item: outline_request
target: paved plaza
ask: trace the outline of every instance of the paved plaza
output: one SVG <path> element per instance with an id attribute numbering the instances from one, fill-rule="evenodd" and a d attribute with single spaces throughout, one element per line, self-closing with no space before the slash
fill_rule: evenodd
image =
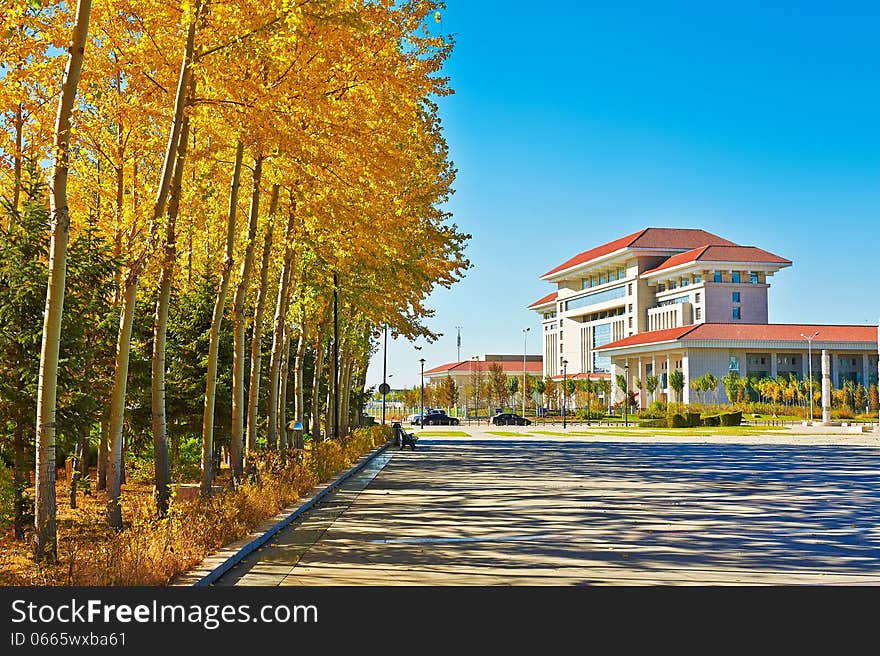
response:
<path id="1" fill-rule="evenodd" d="M 485 429 L 467 428 L 468 437 L 423 434 L 415 452 L 391 449 L 300 522 L 283 531 L 221 580 L 220 585 L 443 585 L 880 584 L 880 441 L 875 435 L 763 435 L 698 437 L 539 434 L 527 428 L 490 433 Z"/>

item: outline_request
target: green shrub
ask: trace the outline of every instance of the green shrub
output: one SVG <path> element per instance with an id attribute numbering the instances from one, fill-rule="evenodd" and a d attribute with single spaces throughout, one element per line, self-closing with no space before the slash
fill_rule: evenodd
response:
<path id="1" fill-rule="evenodd" d="M 734 412 L 725 412 L 720 415 L 720 426 L 737 426 L 741 425 L 742 419 L 742 411 L 736 411 Z"/>
<path id="2" fill-rule="evenodd" d="M 667 411 L 666 404 L 660 401 L 655 401 L 650 403 L 647 408 L 639 411 L 638 414 L 639 418 L 644 419 L 665 419 L 667 415 Z"/>
<path id="3" fill-rule="evenodd" d="M 686 415 L 687 427 L 697 427 L 701 426 L 701 416 L 699 412 L 687 412 Z"/>
<path id="4" fill-rule="evenodd" d="M 688 421 L 687 417 L 683 414 L 679 413 L 676 413 L 668 415 L 667 420 L 667 426 L 670 428 L 688 428 Z"/>
<path id="5" fill-rule="evenodd" d="M 703 417 L 701 421 L 703 426 L 711 427 L 716 426 L 720 426 L 720 415 L 708 415 Z"/>
<path id="6" fill-rule="evenodd" d="M 664 417 L 663 419 L 645 419 L 639 420 L 638 424 L 640 427 L 651 428 L 667 428 L 667 421 Z"/>

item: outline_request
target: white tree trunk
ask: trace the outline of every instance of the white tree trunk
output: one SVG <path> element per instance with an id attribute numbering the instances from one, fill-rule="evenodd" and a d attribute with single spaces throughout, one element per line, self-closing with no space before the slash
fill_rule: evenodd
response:
<path id="1" fill-rule="evenodd" d="M 66 280 L 67 253 L 70 219 L 67 198 L 67 186 L 71 129 L 71 116 L 81 72 L 91 10 L 91 0 L 78 0 L 69 57 L 63 80 L 56 118 L 50 203 L 51 214 L 50 245 L 48 264 L 48 282 L 44 316 L 37 397 L 34 554 L 37 561 L 53 562 L 57 560 L 55 469 L 56 413 L 58 364 Z"/>
<path id="2" fill-rule="evenodd" d="M 203 419 L 201 465 L 201 494 L 210 495 L 212 490 L 214 453 L 213 434 L 220 331 L 233 263 L 233 252 L 238 193 L 240 185 L 241 170 L 243 155 L 243 143 L 237 143 L 229 200 L 227 228 L 226 256 L 221 276 L 220 286 L 215 301 L 210 332 Z"/>
<path id="3" fill-rule="evenodd" d="M 257 425 L 258 417 L 258 406 L 261 372 L 261 343 L 265 302 L 268 286 L 268 274 L 273 233 L 273 222 L 271 216 L 265 232 L 262 256 L 260 285 L 255 303 L 253 327 L 251 342 L 250 382 L 248 393 L 248 399 L 246 441 L 246 450 L 249 455 L 255 447 L 258 429 Z"/>
<path id="4" fill-rule="evenodd" d="M 230 458 L 232 474 L 232 485 L 241 478 L 243 461 L 244 418 L 246 410 L 244 400 L 246 321 L 245 302 L 250 281 L 259 213 L 260 187 L 262 175 L 263 157 L 259 155 L 255 158 L 252 179 L 252 191 L 245 248 L 242 260 L 238 282 L 234 293 L 232 310 L 233 330 L 232 404 L 230 443 Z M 277 184 L 273 190 L 273 204 L 277 204 Z"/>

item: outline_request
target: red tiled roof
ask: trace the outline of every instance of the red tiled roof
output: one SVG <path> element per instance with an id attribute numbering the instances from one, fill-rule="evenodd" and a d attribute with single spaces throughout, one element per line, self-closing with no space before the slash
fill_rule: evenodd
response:
<path id="1" fill-rule="evenodd" d="M 736 246 L 735 243 L 703 230 L 695 229 L 648 228 L 605 244 L 579 254 L 544 274 L 543 278 L 577 265 L 585 263 L 624 248 L 655 248 L 673 250 L 688 250 L 707 245 L 717 245 Z"/>
<path id="2" fill-rule="evenodd" d="M 475 371 L 489 372 L 489 366 L 495 361 L 468 361 L 454 362 L 436 367 L 425 371 L 424 374 L 451 373 L 465 374 Z M 497 361 L 506 373 L 522 373 L 523 369 L 523 362 L 521 361 Z M 532 374 L 543 372 L 543 367 L 542 362 L 526 360 L 526 372 Z"/>
<path id="3" fill-rule="evenodd" d="M 527 309 L 530 309 L 542 306 L 548 304 L 556 299 L 559 293 L 555 291 L 551 293 L 528 306 L 527 305 Z"/>
<path id="4" fill-rule="evenodd" d="M 809 335 L 819 330 L 815 342 L 864 342 L 877 343 L 878 337 L 877 325 L 817 325 L 795 324 L 702 324 L 686 336 L 688 340 L 706 339 L 727 340 L 747 340 L 788 341 L 805 342 L 801 334 Z"/>
<path id="5" fill-rule="evenodd" d="M 697 261 L 708 262 L 772 263 L 786 266 L 792 264 L 790 261 L 759 248 L 751 246 L 731 246 L 707 245 L 682 253 L 672 256 L 659 266 L 642 274 L 648 275 L 680 265 Z"/>
<path id="6" fill-rule="evenodd" d="M 597 351 L 606 349 L 617 348 L 672 341 L 679 339 L 697 327 L 693 325 L 674 328 L 640 333 L 634 335 L 596 348 Z"/>
<path id="7" fill-rule="evenodd" d="M 872 325 L 817 325 L 795 324 L 751 324 L 718 323 L 692 325 L 669 329 L 640 333 L 597 348 L 596 350 L 607 350 L 639 345 L 659 343 L 677 340 L 687 341 L 698 340 L 739 341 L 780 341 L 805 342 L 801 334 L 810 335 L 819 330 L 814 342 L 860 342 L 876 344 L 878 340 L 878 328 Z"/>

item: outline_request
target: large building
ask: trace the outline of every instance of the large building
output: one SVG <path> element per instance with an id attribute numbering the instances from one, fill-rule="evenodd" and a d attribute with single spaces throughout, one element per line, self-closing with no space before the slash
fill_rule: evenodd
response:
<path id="1" fill-rule="evenodd" d="M 689 402 L 689 380 L 710 371 L 719 379 L 733 371 L 742 376 L 770 377 L 792 374 L 803 380 L 810 371 L 808 352 L 812 352 L 812 372 L 817 378 L 821 369 L 821 350 L 831 352 L 831 382 L 838 388 L 846 379 L 866 384 L 877 381 L 877 326 L 799 325 L 768 323 L 768 292 L 772 276 L 793 262 L 755 246 L 743 246 L 699 229 L 648 228 L 576 255 L 540 277 L 557 289 L 528 307 L 540 314 L 544 356 L 544 375 L 553 377 L 610 376 L 614 386 L 613 397 L 623 396 L 616 388 L 617 374 L 627 376 L 632 390 L 634 380 L 656 375 L 661 383 L 656 398 L 673 400 L 668 377 L 673 370 L 681 370 L 685 379 L 683 401 Z M 640 406 L 648 401 L 645 390 L 640 393 Z M 719 389 L 719 400 L 725 400 L 724 389 Z"/>

